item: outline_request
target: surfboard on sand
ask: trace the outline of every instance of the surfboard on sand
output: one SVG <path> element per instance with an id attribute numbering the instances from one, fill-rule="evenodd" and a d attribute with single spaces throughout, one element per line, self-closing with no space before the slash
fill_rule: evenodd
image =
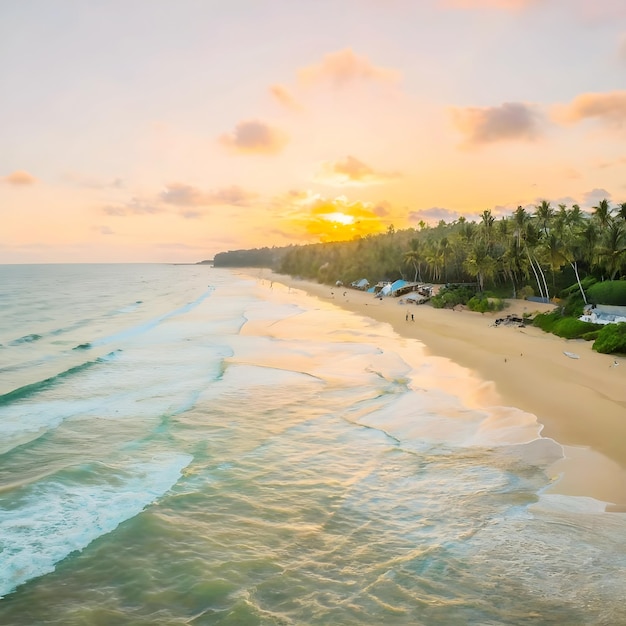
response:
<path id="1" fill-rule="evenodd" d="M 564 354 L 570 358 L 574 359 L 578 359 L 580 358 L 578 354 L 572 352 L 566 351 L 564 351 L 563 354 Z"/>

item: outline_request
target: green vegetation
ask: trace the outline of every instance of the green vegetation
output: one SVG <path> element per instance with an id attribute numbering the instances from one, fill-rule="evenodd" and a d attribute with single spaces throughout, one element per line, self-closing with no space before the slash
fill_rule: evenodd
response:
<path id="1" fill-rule="evenodd" d="M 491 311 L 499 311 L 503 310 L 505 304 L 503 300 L 489 298 L 483 295 L 477 295 L 470 299 L 467 304 L 470 310 L 483 313 Z"/>
<path id="2" fill-rule="evenodd" d="M 626 306 L 626 279 L 619 281 L 612 281 L 598 282 L 592 285 L 588 290 L 588 297 L 589 301 L 595 304 L 615 305 L 620 306 Z"/>
<path id="3" fill-rule="evenodd" d="M 234 266 L 269 267 L 280 272 L 332 285 L 341 280 L 346 285 L 365 277 L 371 284 L 403 278 L 408 281 L 474 285 L 469 291 L 444 290 L 430 302 L 436 307 L 450 307 L 460 303 L 479 311 L 498 310 L 500 298 L 537 296 L 544 301 L 561 301 L 560 319 L 540 316 L 536 323 L 545 330 L 570 338 L 578 337 L 590 340 L 603 347 L 620 342 L 602 338 L 607 331 L 584 325 L 576 319 L 588 303 L 626 305 L 626 202 L 612 208 L 607 200 L 603 200 L 588 214 L 577 205 L 552 207 L 546 199 L 530 210 L 520 206 L 510 215 L 496 219 L 489 210 L 484 211 L 478 221 L 469 221 L 462 217 L 450 223 L 441 221 L 434 227 L 420 221 L 419 227 L 396 231 L 391 224 L 386 233 L 341 242 L 221 253 L 214 257 L 215 267 Z"/>
<path id="4" fill-rule="evenodd" d="M 281 261 L 288 248 L 269 248 L 265 247 L 260 249 L 240 250 L 231 251 L 216 254 L 213 260 L 214 267 L 266 267 L 275 268 Z"/>
<path id="5" fill-rule="evenodd" d="M 626 323 L 621 323 L 617 324 L 608 324 L 603 326 L 593 344 L 593 349 L 601 353 L 609 354 L 614 353 L 626 354 Z"/>
<path id="6" fill-rule="evenodd" d="M 561 311 L 558 310 L 553 312 L 538 315 L 533 319 L 533 324 L 545 331 L 567 339 L 586 338 L 587 335 L 599 332 L 603 325 L 600 325 L 582 321 L 574 317 L 568 317 L 563 315 Z"/>
<path id="7" fill-rule="evenodd" d="M 432 297 L 430 301 L 433 307 L 438 308 L 452 308 L 457 305 L 467 305 L 470 300 L 476 296 L 476 288 L 467 286 L 455 285 L 448 285 L 440 290 L 436 296 Z"/>
<path id="8" fill-rule="evenodd" d="M 418 229 L 395 230 L 391 224 L 386 233 L 341 242 L 226 252 L 215 255 L 215 267 L 232 266 L 269 267 L 283 273 L 332 284 L 341 279 L 345 285 L 365 277 L 372 284 L 400 279 L 441 283 L 476 283 L 480 292 L 490 291 L 501 297 L 527 297 L 532 294 L 549 301 L 558 296 L 569 300 L 577 292 L 581 302 L 576 305 L 579 309 L 589 301 L 588 292 L 597 289 L 613 290 L 611 303 L 626 303 L 626 281 L 618 279 L 626 277 L 626 202 L 613 209 L 605 199 L 590 213 L 583 212 L 578 205 L 553 207 L 547 200 L 530 210 L 520 206 L 510 215 L 496 219 L 489 210 L 484 211 L 478 221 L 469 221 L 462 217 L 449 223 L 441 221 L 434 227 L 421 222 Z M 608 303 L 606 294 L 602 292 L 592 301 Z M 618 287 L 595 287 L 610 281 L 621 283 Z"/>

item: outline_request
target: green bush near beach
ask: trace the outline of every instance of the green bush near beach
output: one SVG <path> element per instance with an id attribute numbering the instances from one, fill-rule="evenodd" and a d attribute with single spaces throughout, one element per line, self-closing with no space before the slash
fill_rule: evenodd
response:
<path id="1" fill-rule="evenodd" d="M 466 305 L 475 295 L 476 289 L 465 286 L 459 286 L 451 285 L 441 289 L 437 295 L 431 298 L 430 302 L 434 308 L 451 308 L 459 304 Z"/>
<path id="2" fill-rule="evenodd" d="M 467 305 L 470 310 L 483 313 L 491 311 L 501 311 L 504 307 L 504 301 L 496 298 L 494 299 L 489 298 L 480 295 L 476 295 L 467 302 Z"/>
<path id="3" fill-rule="evenodd" d="M 615 280 L 611 281 L 597 282 L 588 288 L 587 293 L 589 301 L 594 304 L 599 304 L 619 306 L 626 306 L 626 280 Z"/>
<path id="4" fill-rule="evenodd" d="M 554 326 L 558 320 L 562 319 L 562 315 L 557 312 L 550 312 L 536 315 L 533 319 L 533 325 L 539 328 L 545 332 L 551 333 Z"/>
<path id="5" fill-rule="evenodd" d="M 583 313 L 586 304 L 581 293 L 578 283 L 574 283 L 561 291 L 559 296 L 564 303 L 563 306 L 563 316 L 580 317 Z M 582 286 L 586 294 L 587 292 L 598 281 L 593 277 L 587 277 L 581 280 Z"/>
<path id="6" fill-rule="evenodd" d="M 598 336 L 593 345 L 593 349 L 600 353 L 609 354 L 617 353 L 626 354 L 626 323 L 619 323 L 617 324 L 607 324 L 599 331 Z"/>
<path id="7" fill-rule="evenodd" d="M 533 324 L 545 331 L 567 339 L 575 339 L 580 338 L 585 339 L 587 335 L 600 332 L 601 325 L 585 322 L 573 317 L 564 317 L 561 312 L 557 311 L 551 313 L 539 314 L 534 318 Z"/>
<path id="8" fill-rule="evenodd" d="M 476 289 L 471 287 L 465 286 L 450 285 L 441 289 L 437 295 L 431 298 L 430 302 L 434 308 L 451 308 L 457 305 L 465 305 L 472 311 L 484 313 L 491 311 L 499 311 L 504 308 L 505 303 L 502 299 L 495 297 L 490 297 L 488 293 L 476 293 Z"/>

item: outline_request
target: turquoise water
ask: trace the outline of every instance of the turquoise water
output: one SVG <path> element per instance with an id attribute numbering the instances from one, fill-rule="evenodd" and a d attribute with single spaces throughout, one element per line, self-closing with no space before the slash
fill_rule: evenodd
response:
<path id="1" fill-rule="evenodd" d="M 563 453 L 558 443 L 540 437 L 535 418 L 513 408 L 489 406 L 490 387 L 450 361 L 425 356 L 420 343 L 396 337 L 391 329 L 265 280 L 205 266 L 132 265 L 0 266 L 0 624 L 238 624 L 624 624 L 626 617 L 622 596 L 626 578 L 625 515 L 605 513 L 597 500 L 543 493 L 551 481 L 546 468 Z"/>

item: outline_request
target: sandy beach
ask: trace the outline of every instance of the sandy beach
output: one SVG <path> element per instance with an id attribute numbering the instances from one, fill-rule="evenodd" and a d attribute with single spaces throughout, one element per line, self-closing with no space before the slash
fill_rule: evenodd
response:
<path id="1" fill-rule="evenodd" d="M 565 446 L 566 458 L 551 467 L 554 477 L 560 477 L 550 489 L 570 495 L 593 497 L 612 504 L 606 510 L 626 512 L 626 360 L 607 355 L 594 353 L 591 342 L 561 339 L 530 326 L 495 324 L 495 320 L 510 314 L 520 316 L 550 310 L 554 306 L 512 299 L 504 311 L 484 314 L 468 311 L 434 309 L 429 305 L 404 304 L 394 297 L 378 299 L 371 294 L 344 287 L 335 288 L 262 270 L 250 270 L 245 273 L 299 290 L 340 307 L 391 325 L 400 336 L 418 339 L 432 355 L 448 358 L 476 373 L 481 379 L 493 382 L 499 405 L 516 407 L 534 415 L 543 426 L 542 435 L 554 439 Z M 580 358 L 570 358 L 564 352 L 575 353 Z"/>

